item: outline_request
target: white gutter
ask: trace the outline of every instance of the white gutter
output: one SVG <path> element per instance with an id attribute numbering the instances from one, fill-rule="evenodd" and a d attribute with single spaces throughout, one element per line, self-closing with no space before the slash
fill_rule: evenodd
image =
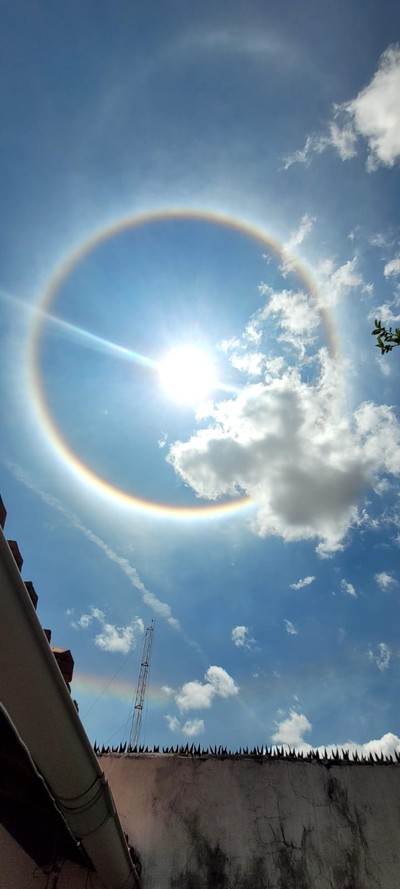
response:
<path id="1" fill-rule="evenodd" d="M 82 845 L 91 860 L 100 880 L 106 889 L 139 889 L 140 883 L 131 859 L 109 786 L 85 732 L 58 666 L 52 653 L 4 535 L 0 529 L 0 699 L 48 786 L 73 835 Z"/>

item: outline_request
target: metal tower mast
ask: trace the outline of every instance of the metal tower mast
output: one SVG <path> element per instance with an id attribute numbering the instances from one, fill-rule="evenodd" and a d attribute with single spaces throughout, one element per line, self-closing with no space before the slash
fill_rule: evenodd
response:
<path id="1" fill-rule="evenodd" d="M 137 688 L 129 742 L 132 747 L 138 746 L 139 742 L 141 727 L 143 707 L 145 697 L 146 689 L 150 666 L 151 655 L 154 627 L 154 620 L 152 620 L 150 625 L 146 630 L 141 664 Z"/>

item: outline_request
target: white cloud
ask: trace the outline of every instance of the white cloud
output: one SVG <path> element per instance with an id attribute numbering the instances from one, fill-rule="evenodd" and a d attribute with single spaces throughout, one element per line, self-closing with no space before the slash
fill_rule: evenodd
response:
<path id="1" fill-rule="evenodd" d="M 326 324 L 325 311 L 336 306 L 355 289 L 365 290 L 368 286 L 359 272 L 356 255 L 341 265 L 337 267 L 333 259 L 328 258 L 320 262 L 314 274 L 318 290 L 318 299 L 314 293 L 289 288 L 277 289 L 272 288 L 269 283 L 261 282 L 258 288 L 260 295 L 266 298 L 265 304 L 252 315 L 242 334 L 222 341 L 219 345 L 229 359 L 232 365 L 250 378 L 276 376 L 282 372 L 285 365 L 285 359 L 281 356 L 266 354 L 262 351 L 263 342 L 270 347 L 271 337 L 271 322 L 278 328 L 277 342 L 286 344 L 296 350 L 302 359 L 305 355 L 306 349 L 315 342 L 322 321 Z M 306 232 L 311 229 L 311 217 L 303 217 L 302 223 L 287 244 L 300 243 Z M 283 249 L 281 269 L 283 275 L 294 266 L 297 261 L 286 245 Z"/>
<path id="2" fill-rule="evenodd" d="M 177 694 L 175 698 L 177 705 L 182 712 L 190 709 L 209 709 L 215 695 L 215 690 L 209 683 L 203 684 L 195 680 L 185 683 Z"/>
<path id="3" fill-rule="evenodd" d="M 190 681 L 184 684 L 181 688 L 175 695 L 175 701 L 179 709 L 183 712 L 192 709 L 208 709 L 216 697 L 227 698 L 237 695 L 239 690 L 233 679 L 222 667 L 216 666 L 210 666 L 206 672 L 204 677 L 206 682 L 202 683 L 197 680 Z"/>
<path id="4" fill-rule="evenodd" d="M 306 716 L 290 709 L 289 717 L 276 724 L 276 731 L 271 738 L 272 742 L 276 744 L 285 744 L 291 747 L 296 747 L 301 746 L 304 742 L 304 735 L 311 730 L 312 726 Z"/>
<path id="5" fill-rule="evenodd" d="M 294 583 L 290 584 L 290 588 L 296 590 L 302 589 L 306 586 L 310 585 L 314 580 L 315 582 L 316 577 L 310 575 Z"/>
<path id="6" fill-rule="evenodd" d="M 358 94 L 356 98 L 343 106 L 343 110 L 348 113 L 355 131 L 367 140 L 369 153 L 367 165 L 369 170 L 373 170 L 380 165 L 392 167 L 400 155 L 400 48 L 397 44 L 387 49 L 381 58 L 378 69 L 368 86 Z"/>
<path id="7" fill-rule="evenodd" d="M 230 355 L 230 361 L 233 367 L 234 367 L 241 372 L 253 377 L 260 377 L 266 362 L 266 358 L 264 354 L 260 352 L 250 352 L 239 354 L 235 352 Z"/>
<path id="8" fill-rule="evenodd" d="M 77 622 L 72 622 L 72 626 L 76 629 L 80 628 L 87 629 L 94 620 L 101 624 L 101 632 L 96 634 L 94 641 L 97 646 L 105 651 L 114 652 L 118 652 L 125 654 L 136 647 L 137 642 L 144 632 L 144 624 L 141 618 L 135 617 L 126 627 L 118 627 L 106 621 L 104 612 L 95 607 L 91 606 L 89 612 L 81 615 Z"/>
<path id="9" fill-rule="evenodd" d="M 376 665 L 380 671 L 384 671 L 389 667 L 391 658 L 391 650 L 388 644 L 383 642 L 380 642 L 377 647 L 379 651 L 376 653 L 371 649 L 367 651 L 367 655 L 370 661 L 376 664 Z"/>
<path id="10" fill-rule="evenodd" d="M 206 672 L 205 678 L 212 686 L 216 696 L 226 698 L 237 695 L 239 690 L 231 676 L 222 668 L 218 666 L 210 666 Z"/>
<path id="11" fill-rule="evenodd" d="M 384 267 L 384 273 L 385 277 L 400 276 L 400 257 L 398 256 L 391 260 L 386 263 Z"/>
<path id="12" fill-rule="evenodd" d="M 368 151 L 367 164 L 367 171 L 375 170 L 379 166 L 393 167 L 400 157 L 400 45 L 391 45 L 381 56 L 378 68 L 369 84 L 350 101 L 334 107 L 334 115 L 325 133 L 309 136 L 303 149 L 295 152 L 284 160 L 284 169 L 288 169 L 294 162 L 309 164 L 313 154 L 320 154 L 332 146 L 344 161 L 357 155 L 357 142 L 360 137 L 365 139 Z"/>
<path id="13" fill-rule="evenodd" d="M 383 735 L 380 739 L 368 741 L 364 743 L 357 743 L 349 740 L 343 743 L 329 744 L 315 748 L 305 741 L 304 737 L 313 727 L 305 715 L 290 709 L 289 716 L 276 724 L 276 732 L 272 735 L 271 740 L 274 744 L 285 745 L 296 748 L 305 752 L 317 749 L 323 756 L 325 752 L 329 755 L 339 750 L 349 752 L 351 756 L 356 753 L 360 756 L 378 755 L 383 754 L 388 757 L 396 753 L 400 753 L 400 737 L 390 732 Z"/>
<path id="14" fill-rule="evenodd" d="M 284 275 L 292 269 L 295 265 L 296 261 L 293 256 L 293 252 L 301 245 L 311 232 L 316 221 L 315 217 L 312 217 L 305 213 L 302 218 L 299 226 L 291 235 L 286 243 L 282 246 L 282 257 L 281 270 Z"/>
<path id="15" fill-rule="evenodd" d="M 320 376 L 313 384 L 303 381 L 298 370 L 289 369 L 268 382 L 247 385 L 236 397 L 216 404 L 206 425 L 185 442 L 174 442 L 167 458 L 181 478 L 202 498 L 212 500 L 225 496 L 247 495 L 254 501 L 253 531 L 261 536 L 274 535 L 288 541 L 311 539 L 318 541 L 317 552 L 323 556 L 342 548 L 347 531 L 358 521 L 358 503 L 369 486 L 378 489 L 385 475 L 400 475 L 400 425 L 391 407 L 369 403 L 362 404 L 351 417 L 341 413 L 333 401 L 338 384 L 334 368 L 322 351 Z"/>
<path id="16" fill-rule="evenodd" d="M 175 716 L 169 715 L 165 715 L 165 719 L 171 732 L 175 732 L 180 730 L 180 720 Z"/>
<path id="17" fill-rule="evenodd" d="M 165 685 L 164 684 L 161 688 L 161 691 L 168 697 L 170 697 L 174 695 L 174 689 L 169 686 Z"/>
<path id="18" fill-rule="evenodd" d="M 268 318 L 273 317 L 279 325 L 282 331 L 278 339 L 282 342 L 286 342 L 303 351 L 305 345 L 310 344 L 314 341 L 314 335 L 320 324 L 321 319 L 314 302 L 309 295 L 301 291 L 285 290 L 275 291 L 267 285 L 261 284 L 259 288 L 261 294 L 269 296 L 267 302 L 257 317 L 257 324 L 264 324 Z"/>
<path id="19" fill-rule="evenodd" d="M 196 718 L 192 720 L 188 720 L 183 724 L 182 728 L 182 732 L 188 737 L 193 737 L 204 732 L 204 722 L 201 718 Z"/>
<path id="20" fill-rule="evenodd" d="M 341 583 L 341 588 L 344 593 L 352 597 L 357 597 L 357 593 L 353 584 L 349 582 L 342 578 Z"/>
<path id="21" fill-rule="evenodd" d="M 371 754 L 383 754 L 386 756 L 390 756 L 395 752 L 400 753 L 400 738 L 396 735 L 392 733 L 387 733 L 377 740 L 373 740 L 360 744 L 355 743 L 350 741 L 343 744 L 338 745 L 339 749 L 343 749 L 352 753 L 356 752 L 360 755 L 367 756 Z"/>
<path id="22" fill-rule="evenodd" d="M 195 717 L 193 720 L 187 720 L 182 724 L 176 716 L 166 715 L 165 718 L 171 732 L 181 732 L 187 737 L 194 737 L 204 732 L 204 720 Z"/>
<path id="23" fill-rule="evenodd" d="M 133 648 L 135 648 L 138 636 L 142 635 L 144 630 L 144 625 L 142 620 L 138 619 L 136 623 L 123 627 L 118 627 L 108 623 L 104 623 L 101 633 L 97 634 L 95 638 L 95 644 L 103 650 L 111 652 L 118 652 L 126 654 Z"/>
<path id="24" fill-rule="evenodd" d="M 375 579 L 381 590 L 387 590 L 393 585 L 398 584 L 394 577 L 390 574 L 384 571 L 377 573 L 374 575 Z"/>
<path id="25" fill-rule="evenodd" d="M 231 634 L 231 638 L 234 644 L 239 647 L 250 649 L 254 646 L 256 640 L 249 636 L 249 629 L 245 626 L 238 626 L 233 628 Z"/>
<path id="26" fill-rule="evenodd" d="M 293 635 L 297 635 L 298 631 L 294 625 L 290 620 L 285 619 L 284 621 L 286 630 L 288 634 Z"/>

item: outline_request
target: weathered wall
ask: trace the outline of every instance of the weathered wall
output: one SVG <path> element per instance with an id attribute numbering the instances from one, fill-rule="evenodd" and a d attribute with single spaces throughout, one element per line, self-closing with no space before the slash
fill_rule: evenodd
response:
<path id="1" fill-rule="evenodd" d="M 54 882 L 55 877 L 37 866 L 35 862 L 15 841 L 5 828 L 0 823 L 0 889 L 42 889 L 49 889 L 57 884 L 57 889 L 95 889 L 101 889 L 101 884 L 95 874 L 66 860 L 62 865 L 57 883 Z"/>
<path id="2" fill-rule="evenodd" d="M 117 755 L 100 756 L 100 762 L 110 782 L 123 827 L 141 858 L 143 889 L 264 889 L 393 889 L 400 884 L 400 766 L 395 764 L 340 764 L 245 757 L 182 756 L 157 754 Z"/>

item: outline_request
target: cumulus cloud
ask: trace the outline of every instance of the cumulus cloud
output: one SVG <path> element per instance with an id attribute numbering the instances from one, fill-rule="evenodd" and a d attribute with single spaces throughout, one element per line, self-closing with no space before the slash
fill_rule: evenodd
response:
<path id="1" fill-rule="evenodd" d="M 341 588 L 344 593 L 352 597 L 357 597 L 357 593 L 353 584 L 349 582 L 342 578 L 341 583 Z"/>
<path id="2" fill-rule="evenodd" d="M 239 690 L 232 677 L 222 667 L 216 666 L 210 666 L 204 675 L 205 683 L 195 680 L 183 684 L 180 690 L 175 693 L 175 701 L 181 712 L 193 709 L 209 709 L 216 697 L 227 698 L 237 695 Z"/>
<path id="3" fill-rule="evenodd" d="M 290 620 L 285 619 L 284 622 L 286 630 L 289 635 L 296 635 L 298 634 L 298 630 Z"/>
<path id="4" fill-rule="evenodd" d="M 191 720 L 186 720 L 182 725 L 178 718 L 170 715 L 165 716 L 170 731 L 183 733 L 187 737 L 194 737 L 204 732 L 204 721 L 198 717 Z"/>
<path id="5" fill-rule="evenodd" d="M 175 700 L 180 710 L 185 711 L 191 709 L 209 709 L 215 696 L 215 691 L 212 685 L 209 683 L 204 684 L 196 680 L 185 683 L 177 694 Z"/>
<path id="6" fill-rule="evenodd" d="M 319 377 L 311 383 L 302 379 L 298 369 L 287 369 L 279 377 L 245 387 L 237 396 L 214 405 L 205 425 L 186 442 L 177 441 L 170 448 L 168 458 L 178 475 L 202 498 L 213 501 L 225 496 L 247 495 L 254 503 L 253 531 L 261 536 L 274 535 L 287 541 L 316 539 L 318 553 L 323 556 L 342 548 L 347 532 L 359 520 L 358 503 L 368 487 L 378 489 L 385 475 L 400 475 L 400 425 L 391 407 L 369 403 L 362 404 L 351 417 L 341 412 L 334 400 L 338 383 L 334 368 L 325 353 L 320 352 L 321 368 Z"/>
<path id="7" fill-rule="evenodd" d="M 249 629 L 245 626 L 238 626 L 233 628 L 231 634 L 231 638 L 236 647 L 251 649 L 255 643 L 255 639 L 249 636 Z"/>
<path id="8" fill-rule="evenodd" d="M 310 585 L 316 578 L 317 577 L 311 575 L 297 581 L 291 584 L 290 583 L 290 588 L 296 590 L 302 589 L 306 586 Z"/>
<path id="9" fill-rule="evenodd" d="M 383 735 L 380 739 L 372 740 L 362 743 L 357 743 L 350 740 L 343 743 L 329 744 L 315 748 L 304 740 L 304 736 L 311 731 L 312 725 L 306 716 L 293 710 L 289 710 L 289 716 L 276 724 L 276 732 L 271 736 L 271 740 L 274 744 L 285 745 L 306 752 L 316 748 L 322 755 L 327 751 L 328 756 L 337 750 L 348 751 L 352 756 L 356 753 L 361 756 L 378 755 L 384 754 L 389 757 L 396 753 L 400 753 L 400 737 L 390 732 Z"/>
<path id="10" fill-rule="evenodd" d="M 377 583 L 381 590 L 385 591 L 397 583 L 394 577 L 388 572 L 383 571 L 375 574 L 374 576 Z"/>
<path id="11" fill-rule="evenodd" d="M 313 154 L 320 154 L 330 147 L 334 148 L 343 161 L 356 156 L 358 139 L 362 138 L 366 141 L 368 153 L 367 160 L 367 170 L 372 171 L 380 166 L 393 167 L 400 157 L 400 45 L 392 45 L 382 54 L 377 70 L 368 85 L 358 93 L 356 97 L 348 102 L 334 106 L 334 113 L 325 133 L 312 135 L 307 138 L 304 148 L 287 157 L 284 162 L 284 169 L 288 169 L 294 163 L 310 163 Z"/>
<path id="12" fill-rule="evenodd" d="M 304 735 L 311 731 L 312 725 L 304 714 L 298 713 L 292 709 L 289 713 L 289 716 L 276 724 L 276 731 L 271 737 L 272 742 L 278 744 L 284 744 L 293 747 L 301 746 L 304 742 Z"/>
<path id="13" fill-rule="evenodd" d="M 94 641 L 96 645 L 103 650 L 115 653 L 116 652 L 126 654 L 131 650 L 135 648 L 139 639 L 144 634 L 144 624 L 141 618 L 136 617 L 127 625 L 123 627 L 119 627 L 108 622 L 103 611 L 95 607 L 91 606 L 88 613 L 84 613 L 77 621 L 72 622 L 72 626 L 77 629 L 79 628 L 86 629 L 91 625 L 94 620 L 101 624 L 101 631 L 95 635 Z"/>
<path id="14" fill-rule="evenodd" d="M 377 646 L 377 652 L 372 649 L 367 651 L 367 655 L 370 661 L 376 664 L 376 665 L 381 672 L 389 668 L 391 657 L 391 650 L 388 644 L 384 642 L 380 642 Z"/>

